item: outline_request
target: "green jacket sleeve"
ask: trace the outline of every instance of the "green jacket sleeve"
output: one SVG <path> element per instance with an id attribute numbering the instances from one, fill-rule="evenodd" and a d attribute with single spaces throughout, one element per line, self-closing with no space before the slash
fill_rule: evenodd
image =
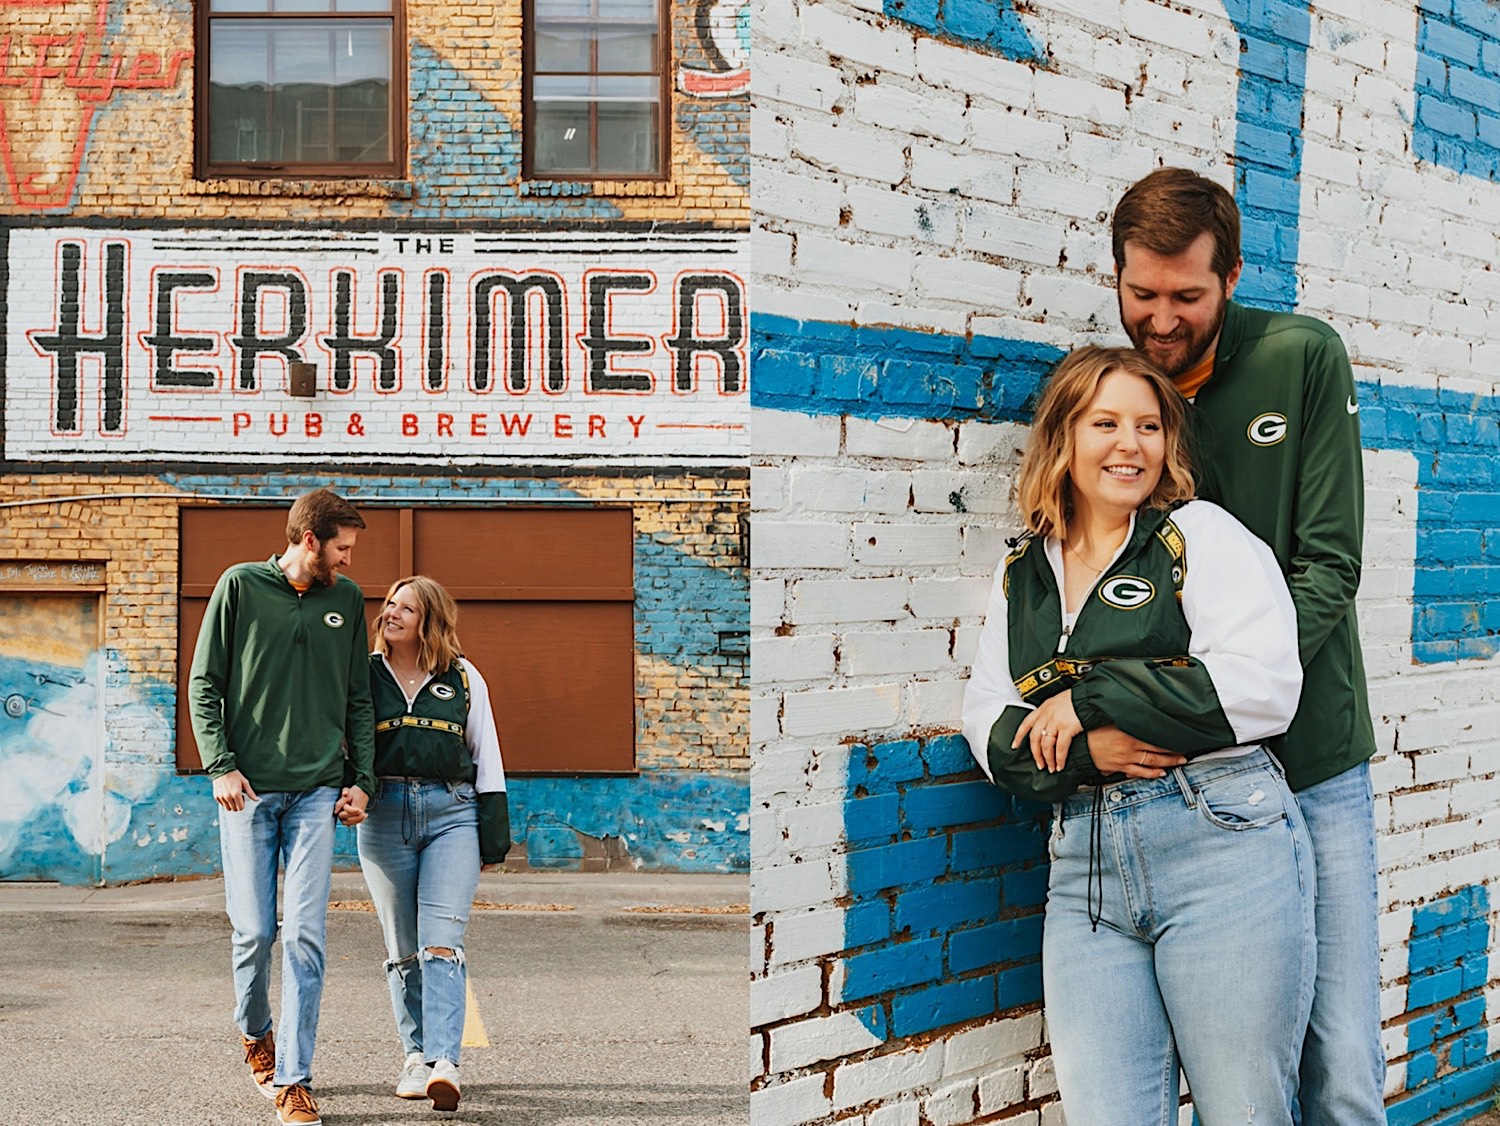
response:
<path id="1" fill-rule="evenodd" d="M 507 793 L 503 791 L 478 793 L 478 813 L 480 856 L 482 865 L 502 863 L 512 844 Z"/>
<path id="2" fill-rule="evenodd" d="M 1171 659 L 1118 659 L 1098 664 L 1072 690 L 1073 708 L 1086 731 L 1113 724 L 1129 735 L 1186 757 L 1235 745 L 1238 740 L 1223 711 L 1209 669 L 1198 659 L 1186 657 Z"/>
<path id="3" fill-rule="evenodd" d="M 1088 749 L 1086 732 L 1073 739 L 1064 769 L 1054 775 L 1037 769 L 1026 742 L 1013 749 L 1011 744 L 1019 727 L 1031 710 L 1013 705 L 1006 707 L 992 727 L 988 741 L 987 758 L 993 780 L 998 787 L 1015 796 L 1041 802 L 1057 802 L 1071 795 L 1083 784 L 1097 782 L 1098 776 Z"/>
<path id="4" fill-rule="evenodd" d="M 1338 336 L 1331 331 L 1308 346 L 1302 441 L 1296 477 L 1296 500 L 1288 584 L 1297 614 L 1300 659 L 1305 668 L 1319 651 L 1335 626 L 1348 615 L 1360 582 L 1363 523 L 1363 465 L 1354 381 L 1347 354 Z"/>
<path id="5" fill-rule="evenodd" d="M 230 574 L 220 576 L 206 608 L 193 655 L 188 687 L 188 703 L 193 733 L 204 769 L 211 778 L 217 778 L 237 769 L 236 758 L 228 746 L 224 718 L 224 707 L 233 643 L 236 601 Z"/>
<path id="6" fill-rule="evenodd" d="M 348 748 L 347 778 L 352 773 L 352 781 L 367 795 L 373 795 L 376 785 L 374 770 L 374 721 L 370 679 L 369 646 L 361 596 L 359 607 L 355 611 L 356 619 L 351 648 L 346 707 L 345 738 Z"/>

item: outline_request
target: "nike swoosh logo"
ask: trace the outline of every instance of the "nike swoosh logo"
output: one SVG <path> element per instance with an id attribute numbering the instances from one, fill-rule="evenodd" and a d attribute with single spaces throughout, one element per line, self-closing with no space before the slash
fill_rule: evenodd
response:
<path id="1" fill-rule="evenodd" d="M 1352 415 L 1358 413 L 1359 407 L 1354 398 L 1350 396 L 1347 402 L 1346 408 L 1347 412 Z"/>

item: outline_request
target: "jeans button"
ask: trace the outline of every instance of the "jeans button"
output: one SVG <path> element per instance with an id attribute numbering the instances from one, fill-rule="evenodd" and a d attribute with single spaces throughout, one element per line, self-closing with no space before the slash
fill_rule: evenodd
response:
<path id="1" fill-rule="evenodd" d="M 1122 800 L 1122 796 L 1120 792 L 1116 791 L 1112 791 L 1109 796 L 1111 801 L 1118 802 Z"/>

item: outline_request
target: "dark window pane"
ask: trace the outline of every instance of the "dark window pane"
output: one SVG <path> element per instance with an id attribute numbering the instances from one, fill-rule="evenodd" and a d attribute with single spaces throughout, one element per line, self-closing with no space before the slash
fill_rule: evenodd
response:
<path id="1" fill-rule="evenodd" d="M 657 146 L 658 131 L 655 105 L 650 103 L 612 102 L 598 105 L 598 164 L 600 172 L 619 174 L 649 174 L 658 167 Z"/>
<path id="2" fill-rule="evenodd" d="M 302 20 L 296 21 L 238 20 L 214 22 L 210 32 L 210 161 L 233 163 L 387 163 L 392 157 L 389 129 L 391 30 L 388 20 Z"/>
<path id="3" fill-rule="evenodd" d="M 591 168 L 591 143 L 589 105 L 585 102 L 556 101 L 536 104 L 535 163 L 537 171 L 549 173 L 589 172 Z"/>
<path id="4" fill-rule="evenodd" d="M 599 59 L 598 70 L 604 72 L 649 73 L 655 69 L 656 30 L 655 25 L 641 29 L 623 29 L 602 31 L 599 37 Z"/>
<path id="5" fill-rule="evenodd" d="M 592 37 L 587 28 L 577 28 L 566 25 L 554 25 L 539 30 L 536 41 L 536 70 L 543 73 L 562 72 L 577 73 L 590 71 L 592 58 Z"/>

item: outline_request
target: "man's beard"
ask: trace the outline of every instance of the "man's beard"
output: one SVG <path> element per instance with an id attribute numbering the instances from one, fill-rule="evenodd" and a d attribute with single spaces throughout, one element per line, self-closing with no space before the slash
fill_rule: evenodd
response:
<path id="1" fill-rule="evenodd" d="M 1122 297 L 1117 293 L 1121 322 L 1136 349 L 1141 352 L 1168 376 L 1174 378 L 1190 370 L 1202 359 L 1221 331 L 1227 311 L 1227 296 L 1221 295 L 1215 317 L 1201 332 L 1191 332 L 1182 323 L 1169 339 L 1170 350 L 1163 352 L 1146 328 L 1149 317 L 1130 323 L 1125 320 Z"/>
<path id="2" fill-rule="evenodd" d="M 334 585 L 337 575 L 336 569 L 329 560 L 327 549 L 320 546 L 318 553 L 310 560 L 309 569 L 313 578 L 322 585 L 327 586 Z"/>

